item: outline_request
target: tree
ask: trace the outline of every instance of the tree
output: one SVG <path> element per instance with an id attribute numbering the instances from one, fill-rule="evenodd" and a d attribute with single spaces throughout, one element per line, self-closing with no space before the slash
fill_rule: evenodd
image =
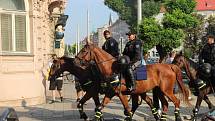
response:
<path id="1" fill-rule="evenodd" d="M 176 48 L 180 46 L 181 44 L 181 40 L 184 36 L 184 34 L 182 30 L 180 29 L 164 28 L 154 19 L 156 18 L 145 18 L 143 22 L 140 26 L 140 30 L 139 32 L 141 33 L 139 37 L 143 40 L 144 40 L 143 49 L 144 47 L 144 53 L 148 52 L 147 51 L 155 46 L 156 46 L 158 52 L 161 57 L 161 55 L 165 55 L 169 52 L 174 48 Z"/>
<path id="2" fill-rule="evenodd" d="M 215 17 L 211 15 L 211 17 L 210 15 L 206 22 L 208 25 L 206 29 L 207 34 L 211 34 L 215 35 Z"/>
<path id="3" fill-rule="evenodd" d="M 165 12 L 162 23 L 161 22 L 162 26 L 160 32 L 157 32 L 160 34 L 157 34 L 159 38 L 159 43 L 156 45 L 155 45 L 160 56 L 160 62 L 162 62 L 165 58 L 168 52 L 169 52 L 174 48 L 176 48 L 180 46 L 185 38 L 187 33 L 185 33 L 185 31 L 186 29 L 196 27 L 199 23 L 198 19 L 194 16 L 193 16 L 192 12 L 194 11 L 195 5 L 196 4 L 194 0 L 167 0 L 165 3 L 166 12 Z M 145 34 L 147 33 L 143 33 L 141 34 Z M 145 38 L 140 38 L 143 39 Z"/>
<path id="4" fill-rule="evenodd" d="M 199 23 L 196 27 L 190 28 L 188 28 L 184 31 L 187 33 L 185 38 L 184 45 L 184 53 L 185 53 L 187 57 L 191 57 L 199 54 L 200 47 L 201 49 L 203 45 L 203 41 L 201 41 L 202 39 L 205 35 L 205 24 L 206 22 L 203 15 L 198 14 L 194 14 L 199 21 Z"/>
<path id="5" fill-rule="evenodd" d="M 154 16 L 150 14 L 156 14 L 156 12 L 152 12 L 153 7 L 154 8 L 158 8 L 154 6 L 160 6 L 162 0 L 155 0 L 157 1 L 149 0 L 144 1 L 143 5 L 147 6 L 148 7 L 143 7 L 147 13 L 147 15 L 144 11 L 144 21 L 141 23 L 138 37 L 144 41 L 144 50 L 145 52 L 152 48 L 152 47 L 156 46 L 158 52 L 160 56 L 161 60 L 163 60 L 167 53 L 173 49 L 179 47 L 186 36 L 187 36 L 185 32 L 186 29 L 196 27 L 199 23 L 198 24 L 198 19 L 192 14 L 194 10 L 196 3 L 194 0 L 166 0 L 164 5 L 166 9 L 163 20 L 161 24 L 161 25 L 154 19 L 147 17 L 151 17 Z M 117 12 L 121 18 L 127 21 L 131 27 L 134 27 L 137 20 L 136 14 L 137 8 L 136 0 L 105 0 L 105 4 L 113 10 Z M 125 12 L 124 11 L 127 6 L 128 10 L 129 11 Z M 160 9 L 155 9 L 158 13 Z"/>
<path id="6" fill-rule="evenodd" d="M 125 20 L 130 27 L 132 29 L 136 30 L 137 24 L 137 1 L 135 0 L 105 0 L 104 2 L 106 6 L 107 6 L 113 10 L 114 11 L 118 13 L 119 17 L 121 20 Z M 158 14 L 160 10 L 160 4 L 162 0 L 144 0 L 143 3 L 142 12 L 143 10 L 143 17 L 149 17 Z"/>

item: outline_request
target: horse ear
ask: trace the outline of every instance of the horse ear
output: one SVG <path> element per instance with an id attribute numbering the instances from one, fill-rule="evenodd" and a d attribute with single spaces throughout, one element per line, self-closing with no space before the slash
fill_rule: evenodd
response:
<path id="1" fill-rule="evenodd" d="M 183 55 L 183 52 L 181 51 L 178 52 L 179 55 Z"/>

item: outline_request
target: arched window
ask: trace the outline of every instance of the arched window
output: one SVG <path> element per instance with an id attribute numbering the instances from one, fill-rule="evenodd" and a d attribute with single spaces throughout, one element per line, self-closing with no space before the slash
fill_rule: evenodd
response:
<path id="1" fill-rule="evenodd" d="M 0 36 L 1 48 L 2 52 L 27 52 L 26 32 L 26 14 L 24 0 L 0 0 Z"/>

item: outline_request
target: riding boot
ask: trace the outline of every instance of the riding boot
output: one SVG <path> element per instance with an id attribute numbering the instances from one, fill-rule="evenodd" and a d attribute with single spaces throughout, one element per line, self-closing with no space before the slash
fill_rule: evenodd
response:
<path id="1" fill-rule="evenodd" d="M 135 77 L 134 77 L 132 69 L 129 67 L 128 71 L 128 75 L 130 83 L 129 91 L 130 89 L 130 91 L 134 91 L 136 86 L 135 79 Z"/>

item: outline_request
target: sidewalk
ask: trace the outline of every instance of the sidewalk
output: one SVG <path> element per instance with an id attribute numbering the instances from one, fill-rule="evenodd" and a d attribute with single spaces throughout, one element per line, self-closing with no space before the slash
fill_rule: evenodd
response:
<path id="1" fill-rule="evenodd" d="M 48 97 L 47 104 L 43 104 L 39 105 L 24 107 L 14 107 L 18 115 L 20 121 L 72 121 L 84 121 L 79 119 L 79 113 L 76 107 L 77 103 L 76 102 L 76 93 L 74 85 L 74 83 L 70 82 L 66 82 L 68 83 L 64 83 L 63 87 L 63 91 L 64 101 L 62 102 L 61 103 L 59 98 L 55 99 L 60 102 L 57 102 L 52 104 L 48 104 L 50 97 Z M 116 117 L 117 118 L 123 119 L 124 117 L 123 111 L 121 103 L 113 105 L 112 105 L 111 109 L 108 108 L 104 109 L 104 116 L 107 117 L 106 120 L 108 119 L 110 121 L 117 121 Z M 92 99 L 90 99 L 84 107 L 88 116 L 91 118 L 93 118 L 94 114 L 94 103 Z M 58 93 L 55 95 L 58 96 Z M 51 92 L 46 92 L 49 93 Z M 117 100 L 116 103 L 118 102 Z"/>
<path id="2" fill-rule="evenodd" d="M 15 109 L 19 117 L 19 120 L 22 121 L 54 121 L 52 120 L 59 121 L 67 121 L 71 120 L 78 121 L 79 119 L 79 115 L 78 111 L 76 107 L 77 103 L 76 102 L 76 94 L 74 84 L 71 82 L 65 82 L 63 86 L 63 93 L 64 99 L 61 103 L 59 98 L 57 98 L 56 97 L 56 101 L 60 101 L 52 104 L 49 104 L 48 102 L 50 101 L 51 97 L 49 97 L 47 98 L 47 102 L 46 104 L 37 105 L 33 106 L 25 107 L 15 107 Z M 92 109 L 90 112 L 93 112 L 93 107 L 90 104 L 86 106 L 89 110 Z M 56 96 L 58 97 L 58 93 L 56 93 Z M 49 96 L 50 94 L 50 92 L 46 92 L 48 93 Z M 91 100 L 90 102 L 92 102 Z"/>
<path id="3" fill-rule="evenodd" d="M 56 99 L 60 101 L 52 104 L 44 104 L 26 107 L 14 107 L 19 117 L 19 121 L 84 121 L 79 119 L 79 113 L 76 107 L 77 103 L 76 102 L 76 93 L 74 85 L 74 83 L 70 82 L 68 83 L 64 83 L 63 88 L 64 101 L 62 102 L 61 103 L 59 98 Z M 118 98 L 119 97 L 114 97 L 110 103 L 104 108 L 103 112 L 105 120 L 106 121 L 116 121 L 123 120 L 125 117 L 123 111 L 123 107 L 121 103 Z M 133 116 L 134 121 L 155 121 L 155 120 L 148 105 L 143 101 L 142 105 L 141 105 L 135 113 L 134 118 Z M 87 105 L 84 105 L 84 109 L 86 110 L 86 114 L 92 119 L 94 115 L 94 103 L 91 98 L 87 103 Z M 194 106 L 190 107 L 188 107 L 181 102 L 181 117 L 188 116 L 192 114 L 192 110 Z M 173 103 L 169 103 L 168 121 L 173 121 L 175 120 L 174 113 L 174 108 Z M 203 102 L 200 109 L 200 113 L 202 113 L 208 111 L 208 108 L 205 102 Z M 193 100 L 192 99 L 191 104 L 195 105 L 196 101 L 196 97 L 192 96 Z M 210 99 L 212 103 L 215 102 L 215 100 L 213 96 L 209 96 Z M 147 94 L 151 96 L 151 92 Z M 101 101 L 103 96 L 101 96 Z M 47 102 L 49 101 L 48 99 Z"/>

